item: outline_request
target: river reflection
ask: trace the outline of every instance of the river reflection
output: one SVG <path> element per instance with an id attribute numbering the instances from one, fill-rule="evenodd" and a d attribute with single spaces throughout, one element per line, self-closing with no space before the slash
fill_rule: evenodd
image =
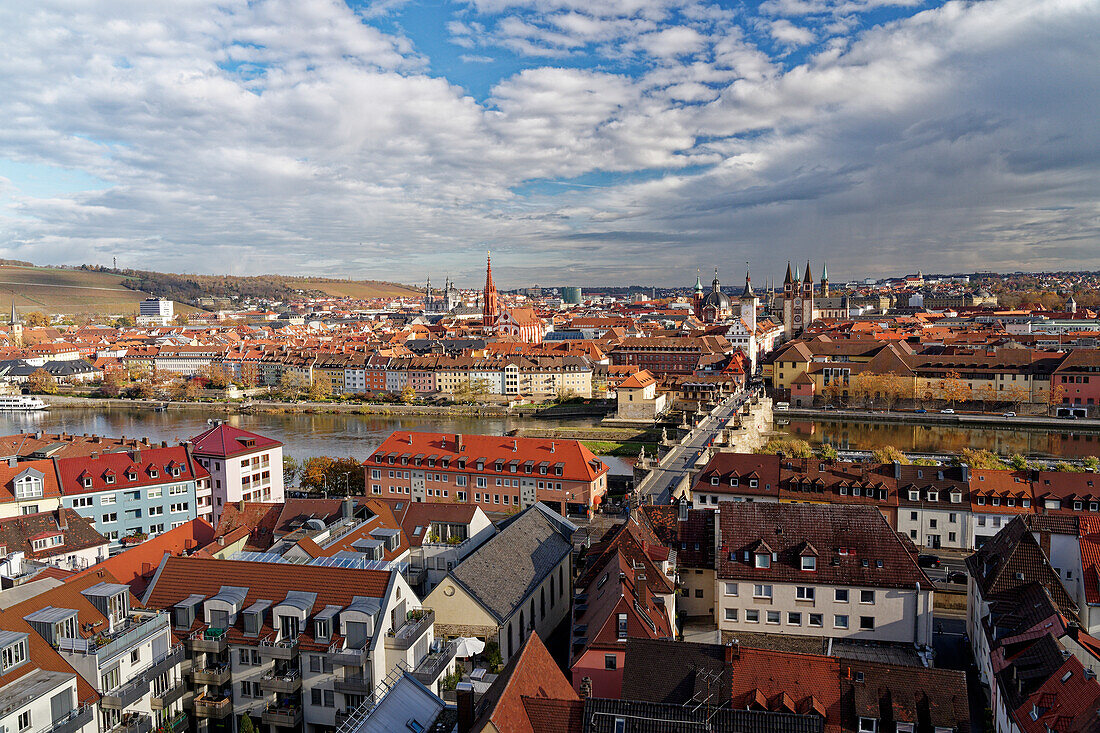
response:
<path id="1" fill-rule="evenodd" d="M 813 444 L 829 443 L 839 449 L 872 449 L 890 445 L 906 451 L 938 453 L 956 453 L 966 448 L 983 449 L 1003 455 L 1020 454 L 1028 456 L 1081 458 L 1100 455 L 1100 433 L 1079 433 L 992 427 L 976 428 L 920 424 L 851 422 L 826 420 L 791 420 L 785 424 L 776 424 L 777 431 L 804 439 Z"/>

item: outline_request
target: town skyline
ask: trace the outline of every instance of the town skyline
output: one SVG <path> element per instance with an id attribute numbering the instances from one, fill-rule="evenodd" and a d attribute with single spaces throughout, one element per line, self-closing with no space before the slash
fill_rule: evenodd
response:
<path id="1" fill-rule="evenodd" d="M 1100 49 L 1100 11 L 1085 0 L 948 2 L 771 0 L 740 5 L 699 0 L 643 0 L 614 6 L 553 0 L 474 0 L 433 8 L 409 2 L 228 4 L 194 0 L 183 14 L 158 5 L 73 13 L 50 1 L 6 8 L 0 38 L 12 52 L 0 62 L 0 109 L 10 128 L 0 139 L 0 256 L 65 263 L 121 261 L 145 269 L 253 274 L 276 271 L 401 281 L 400 272 L 447 274 L 473 284 L 487 248 L 499 257 L 502 282 L 542 282 L 555 273 L 578 285 L 641 282 L 670 287 L 699 269 L 750 259 L 758 272 L 781 273 L 786 261 L 827 260 L 838 278 L 859 270 L 872 277 L 934 261 L 938 270 L 1088 268 L 1097 252 L 1095 81 L 1087 70 Z"/>

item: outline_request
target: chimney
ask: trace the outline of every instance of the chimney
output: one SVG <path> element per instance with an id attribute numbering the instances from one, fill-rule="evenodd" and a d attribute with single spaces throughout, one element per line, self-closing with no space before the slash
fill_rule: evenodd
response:
<path id="1" fill-rule="evenodd" d="M 553 441 L 551 441 L 550 450 L 551 454 L 555 452 L 555 442 Z"/>
<path id="2" fill-rule="evenodd" d="M 131 451 L 131 458 L 134 464 L 139 464 L 141 459 L 141 450 L 136 448 Z"/>
<path id="3" fill-rule="evenodd" d="M 91 437 L 91 441 L 93 444 L 97 444 L 101 442 L 103 442 L 102 441 L 101 437 L 94 433 Z"/>
<path id="4" fill-rule="evenodd" d="M 894 478 L 897 480 L 901 478 L 901 465 L 899 461 L 893 461 L 894 471 Z"/>
<path id="5" fill-rule="evenodd" d="M 352 498 L 349 496 L 344 499 L 342 510 L 342 516 L 346 519 L 352 518 L 354 514 L 354 504 Z"/>
<path id="6" fill-rule="evenodd" d="M 579 691 L 579 696 L 583 701 L 592 695 L 592 681 L 590 677 L 587 676 L 582 679 Z"/>
<path id="7" fill-rule="evenodd" d="M 18 462 L 18 457 L 9 457 L 8 462 L 8 466 L 13 468 L 17 466 Z"/>
<path id="8" fill-rule="evenodd" d="M 962 480 L 964 482 L 969 483 L 970 479 L 970 470 L 968 464 L 960 464 L 959 468 L 960 468 Z"/>
<path id="9" fill-rule="evenodd" d="M 475 721 L 474 710 L 474 693 L 472 683 L 468 682 L 459 682 L 456 687 L 456 699 L 458 714 L 458 720 L 457 729 L 458 733 L 469 733 L 472 729 Z"/>
<path id="10" fill-rule="evenodd" d="M 739 640 L 733 639 L 725 645 L 725 663 L 731 666 L 733 662 L 739 659 Z"/>
<path id="11" fill-rule="evenodd" d="M 58 526 L 61 531 L 67 531 L 68 527 L 66 508 L 60 506 L 57 511 L 58 515 Z"/>
<path id="12" fill-rule="evenodd" d="M 455 437 L 455 452 L 462 452 L 463 448 L 462 440 L 462 436 L 460 433 L 456 433 L 454 437 Z"/>
<path id="13" fill-rule="evenodd" d="M 688 511 L 689 507 L 686 499 L 681 499 L 678 504 L 678 521 L 682 522 L 686 522 L 688 518 Z"/>

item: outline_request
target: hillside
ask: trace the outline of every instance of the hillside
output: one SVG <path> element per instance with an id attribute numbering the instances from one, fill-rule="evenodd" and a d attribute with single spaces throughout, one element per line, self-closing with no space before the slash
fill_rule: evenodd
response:
<path id="1" fill-rule="evenodd" d="M 377 281 L 363 281 L 277 275 L 246 276 L 177 274 L 132 270 L 112 271 L 126 277 L 125 286 L 182 302 L 198 304 L 200 298 L 262 298 L 285 301 L 302 294 L 317 296 L 347 297 L 364 299 L 419 295 L 419 291 L 399 284 Z"/>
<path id="2" fill-rule="evenodd" d="M 138 303 L 148 295 L 125 286 L 126 278 L 116 273 L 13 265 L 0 265 L 0 311 L 7 315 L 13 296 L 18 313 L 37 311 L 68 314 L 136 314 Z M 180 308 L 181 312 L 193 310 L 185 306 Z"/>

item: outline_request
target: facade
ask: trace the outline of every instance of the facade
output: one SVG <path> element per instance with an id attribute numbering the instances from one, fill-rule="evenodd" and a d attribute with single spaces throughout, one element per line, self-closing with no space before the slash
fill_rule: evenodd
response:
<path id="1" fill-rule="evenodd" d="M 663 546 L 675 555 L 675 586 L 677 590 L 675 609 L 686 617 L 712 619 L 715 615 L 715 538 L 716 512 L 708 509 L 692 509 L 685 500 L 676 505 L 648 505 L 641 508 L 640 519 Z"/>
<path id="2" fill-rule="evenodd" d="M 52 511 L 25 515 L 0 520 L 0 559 L 0 567 L 5 568 L 4 575 L 11 577 L 18 574 L 11 556 L 15 553 L 21 553 L 20 566 L 25 570 L 28 564 L 41 564 L 72 571 L 81 570 L 108 557 L 109 540 L 95 530 L 92 522 L 70 509 L 59 508 Z"/>
<path id="3" fill-rule="evenodd" d="M 541 504 L 536 504 L 500 523 L 497 534 L 464 559 L 425 597 L 424 604 L 435 612 L 438 635 L 447 637 L 472 636 L 498 643 L 502 657 L 506 662 L 523 647 L 524 642 L 533 631 L 545 640 L 570 612 L 572 569 L 572 536 L 577 527 Z"/>
<path id="4" fill-rule="evenodd" d="M 183 639 L 193 670 L 190 683 L 195 716 L 207 726 L 236 730 L 240 716 L 249 715 L 266 725 L 312 732 L 332 729 L 354 714 L 397 666 L 435 680 L 447 667 L 423 666 L 432 656 L 434 614 L 420 607 L 417 597 L 399 574 L 386 571 L 213 559 L 168 557 L 163 561 L 145 596 L 147 605 L 170 613 L 173 632 Z"/>
<path id="5" fill-rule="evenodd" d="M 401 519 L 402 533 L 410 545 L 410 580 L 421 595 L 426 595 L 455 567 L 467 556 L 495 534 L 497 529 L 479 505 L 411 502 L 405 506 Z"/>
<path id="6" fill-rule="evenodd" d="M 452 502 L 476 504 L 486 511 L 525 509 L 541 501 L 561 512 L 583 510 L 600 504 L 606 491 L 608 467 L 579 442 L 532 438 L 408 432 L 399 431 L 392 433 L 364 463 L 365 484 L 370 495 L 388 498 L 405 498 L 414 502 Z"/>
<path id="7" fill-rule="evenodd" d="M 789 261 L 784 282 L 783 318 L 784 332 L 787 338 L 792 338 L 800 333 L 819 316 L 815 312 L 814 296 L 814 283 L 808 261 L 804 278 L 799 278 L 797 273 L 792 277 Z M 822 283 L 827 288 L 827 279 Z"/>
<path id="8" fill-rule="evenodd" d="M 136 322 L 138 326 L 167 326 L 172 323 L 174 316 L 174 306 L 173 301 L 161 298 L 151 297 L 142 301 L 139 305 L 139 312 Z"/>
<path id="9" fill-rule="evenodd" d="M 209 491 L 209 473 L 196 462 L 187 446 L 142 448 L 55 459 L 55 467 L 62 495 L 62 505 L 91 520 L 98 531 L 112 542 L 112 551 L 119 549 L 127 539 L 139 541 L 150 535 L 160 534 L 201 516 L 208 518 L 209 512 L 200 511 L 199 499 Z"/>
<path id="10" fill-rule="evenodd" d="M 616 418 L 620 420 L 633 420 L 651 422 L 667 410 L 668 397 L 666 393 L 657 393 L 657 379 L 646 370 L 641 370 L 621 382 L 616 388 Z"/>
<path id="11" fill-rule="evenodd" d="M 246 501 L 281 502 L 284 498 L 282 445 L 279 441 L 224 424 L 220 423 L 191 439 L 191 450 L 195 460 L 208 472 L 211 492 L 203 509 L 209 508 L 212 523 L 217 525 L 225 504 Z"/>
<path id="12" fill-rule="evenodd" d="M 753 631 L 906 643 L 929 648 L 932 640 L 932 585 L 918 565 L 916 559 L 877 510 L 869 506 L 789 505 L 770 503 L 726 502 L 719 505 L 716 575 L 717 622 L 721 631 Z"/>

